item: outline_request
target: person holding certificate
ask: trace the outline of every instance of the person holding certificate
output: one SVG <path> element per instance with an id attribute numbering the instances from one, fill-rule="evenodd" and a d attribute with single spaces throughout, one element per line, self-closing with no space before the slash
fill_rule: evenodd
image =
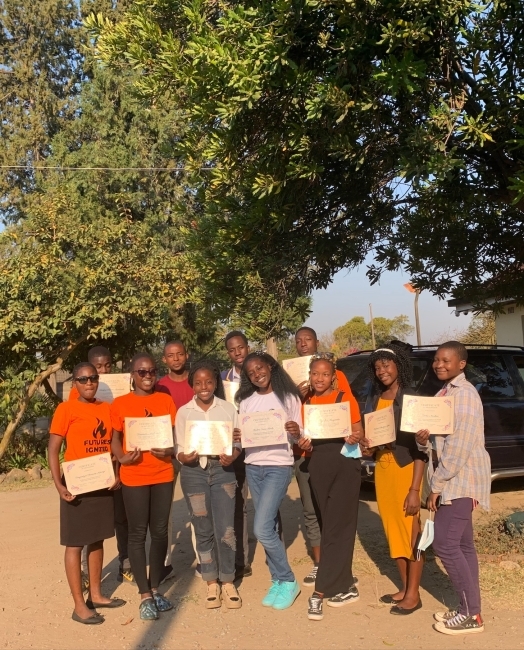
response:
<path id="1" fill-rule="evenodd" d="M 307 539 L 309 543 L 313 557 L 314 565 L 310 572 L 306 575 L 302 583 L 305 586 L 314 587 L 320 558 L 320 523 L 318 517 L 318 506 L 311 488 L 310 481 L 309 467 L 311 452 L 300 449 L 298 445 L 294 445 L 294 466 L 295 476 L 298 484 L 303 513 L 303 517 Z M 312 328 L 305 326 L 297 330 L 295 336 L 296 351 L 300 358 L 317 354 L 319 342 L 316 332 Z M 337 369 L 334 387 L 346 394 L 351 394 L 350 386 L 345 375 Z M 303 402 L 312 396 L 308 370 L 308 379 L 297 386 L 302 396 Z"/>
<path id="2" fill-rule="evenodd" d="M 428 429 L 419 430 L 416 435 L 417 443 L 431 454 L 433 462 L 429 466 L 430 470 L 434 469 L 430 481 L 430 493 L 427 500 L 427 508 L 435 514 L 433 550 L 442 562 L 460 600 L 457 610 L 435 613 L 434 630 L 449 635 L 471 634 L 485 631 L 481 612 L 481 600 L 478 559 L 475 547 L 472 517 L 473 510 L 478 506 L 490 510 L 491 472 L 490 457 L 485 448 L 483 406 L 477 390 L 466 378 L 464 372 L 469 354 L 464 345 L 456 341 L 449 341 L 440 345 L 435 354 L 433 368 L 438 379 L 445 382 L 437 397 L 452 396 L 454 405 L 454 431 L 447 435 L 431 435 Z"/>
<path id="3" fill-rule="evenodd" d="M 245 466 L 245 454 L 243 450 L 233 464 L 237 483 L 235 502 L 235 533 L 237 541 L 236 556 L 236 578 L 252 576 L 252 569 L 249 558 L 247 504 L 248 494 L 248 487 Z M 244 333 L 238 330 L 233 330 L 226 335 L 224 342 L 227 354 L 233 365 L 227 370 L 222 371 L 221 376 L 223 382 L 229 382 L 233 388 L 238 388 L 244 359 L 250 351 L 248 340 Z"/>
<path id="4" fill-rule="evenodd" d="M 292 446 L 301 435 L 302 422 L 299 391 L 289 376 L 269 354 L 262 352 L 254 352 L 246 356 L 242 369 L 240 386 L 236 396 L 241 419 L 245 414 L 259 413 L 259 431 L 271 430 L 274 418 L 270 411 L 280 411 L 281 433 L 282 443 L 246 447 L 246 474 L 255 509 L 254 534 L 263 547 L 271 576 L 271 585 L 261 604 L 279 610 L 289 608 L 301 592 L 287 558 L 285 547 L 278 533 L 278 511 L 287 491 L 292 475 L 293 460 Z M 262 414 L 266 414 L 268 423 L 265 429 Z"/>
<path id="5" fill-rule="evenodd" d="M 129 561 L 128 550 L 128 524 L 121 489 L 114 490 L 114 504 L 115 530 L 119 560 L 119 580 L 123 581 L 134 582 L 134 578 Z M 98 375 L 106 375 L 111 374 L 113 365 L 111 352 L 107 347 L 98 345 L 93 347 L 88 350 L 88 361 L 94 365 Z M 78 399 L 79 395 L 77 388 L 73 386 L 69 395 L 69 400 L 73 400 Z M 84 571 L 82 577 L 84 585 L 84 589 L 86 592 L 90 584 Z M 84 549 L 82 563 L 87 568 L 86 549 Z"/>
<path id="6" fill-rule="evenodd" d="M 222 383 L 218 366 L 213 361 L 203 360 L 194 364 L 189 373 L 188 380 L 194 391 L 194 398 L 177 412 L 175 425 L 176 437 L 176 456 L 181 464 L 181 485 L 189 510 L 196 537 L 196 547 L 203 580 L 207 582 L 206 608 L 220 608 L 222 599 L 229 609 L 240 609 L 242 601 L 233 582 L 235 578 L 235 558 L 236 542 L 234 526 L 236 481 L 233 462 L 241 453 L 240 443 L 233 443 L 232 437 L 237 417 L 235 406 L 225 401 Z M 212 435 L 213 427 L 207 424 L 226 423 L 230 425 L 226 451 L 224 451 L 224 440 L 219 430 L 217 437 L 218 448 L 208 450 L 222 452 L 203 456 L 192 442 L 188 434 L 199 427 L 200 423 L 207 426 L 202 428 L 206 436 L 206 427 Z M 217 444 L 211 440 L 206 440 L 204 444 Z"/>
<path id="7" fill-rule="evenodd" d="M 417 557 L 416 544 L 421 531 L 420 514 L 420 498 L 422 478 L 428 455 L 418 450 L 413 434 L 400 431 L 401 412 L 403 397 L 411 384 L 412 368 L 408 345 L 400 342 L 392 342 L 384 348 L 377 349 L 370 355 L 368 363 L 369 372 L 376 392 L 368 401 L 365 408 L 366 413 L 379 412 L 384 413 L 386 409 L 393 409 L 391 436 L 383 438 L 389 442 L 377 446 L 368 447 L 368 435 L 372 445 L 375 431 L 371 432 L 373 421 L 365 414 L 366 438 L 363 445 L 365 455 L 376 454 L 375 483 L 377 504 L 388 542 L 391 556 L 396 562 L 402 584 L 398 592 L 381 596 L 379 602 L 392 606 L 390 612 L 397 615 L 411 614 L 422 607 L 419 590 L 424 557 Z"/>
<path id="8" fill-rule="evenodd" d="M 349 456 L 344 453 L 346 445 L 357 445 L 363 437 L 363 433 L 358 405 L 351 391 L 344 392 L 334 388 L 336 373 L 335 362 L 331 354 L 319 353 L 313 356 L 310 366 L 310 382 L 314 395 L 306 401 L 305 405 L 327 405 L 349 403 L 349 419 L 346 408 L 347 432 L 351 421 L 351 434 L 341 437 L 303 438 L 299 440 L 299 447 L 312 453 L 309 468 L 312 489 L 320 510 L 322 525 L 321 533 L 320 556 L 314 591 L 308 602 L 308 619 L 313 620 L 323 620 L 323 599 L 327 597 L 327 604 L 332 607 L 340 607 L 359 601 L 359 594 L 352 572 L 352 564 L 358 516 L 361 465 L 359 458 Z"/>
<path id="9" fill-rule="evenodd" d="M 96 612 L 98 607 L 115 608 L 126 604 L 123 600 L 105 598 L 101 592 L 101 576 L 103 564 L 103 540 L 114 536 L 113 490 L 117 483 L 108 489 L 100 489 L 73 496 L 61 479 L 59 456 L 62 442 L 66 441 L 65 461 L 69 462 L 102 454 L 107 454 L 110 450 L 112 428 L 109 404 L 95 400 L 99 377 L 92 363 L 85 362 L 77 365 L 73 371 L 73 382 L 78 392 L 78 399 L 61 403 L 56 410 L 50 426 L 49 454 L 49 465 L 56 488 L 60 496 L 60 542 L 65 548 L 65 563 L 66 575 L 74 602 L 73 620 L 83 624 L 101 624 L 105 619 Z M 81 555 L 83 546 L 87 546 L 89 589 L 88 601 L 84 602 L 81 572 Z"/>
<path id="10" fill-rule="evenodd" d="M 157 591 L 164 574 L 164 563 L 168 542 L 168 525 L 171 508 L 174 480 L 172 457 L 174 453 L 173 433 L 176 411 L 175 405 L 171 397 L 163 393 L 154 392 L 157 373 L 155 361 L 148 353 L 139 353 L 131 360 L 131 374 L 134 385 L 134 392 L 116 398 L 111 405 L 111 414 L 113 430 L 112 450 L 120 464 L 120 475 L 129 528 L 128 546 L 130 563 L 141 597 L 140 618 L 144 620 L 156 620 L 159 613 L 172 609 L 173 604 Z M 145 545 L 148 528 L 151 536 L 148 579 Z M 134 444 L 135 436 L 143 441 L 144 450 Z M 154 446 L 156 440 L 161 441 L 162 447 Z"/>

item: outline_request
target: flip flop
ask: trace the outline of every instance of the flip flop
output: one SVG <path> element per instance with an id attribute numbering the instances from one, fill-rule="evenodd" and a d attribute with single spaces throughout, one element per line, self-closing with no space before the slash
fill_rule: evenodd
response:
<path id="1" fill-rule="evenodd" d="M 86 619 L 81 618 L 74 610 L 72 616 L 72 620 L 79 623 L 87 625 L 96 625 L 101 624 L 106 620 L 102 616 L 97 613 L 92 615 Z"/>
<path id="2" fill-rule="evenodd" d="M 111 599 L 110 603 L 96 603 L 88 599 L 86 602 L 87 607 L 91 609 L 106 608 L 117 608 L 121 607 L 125 605 L 127 601 L 119 598 Z"/>

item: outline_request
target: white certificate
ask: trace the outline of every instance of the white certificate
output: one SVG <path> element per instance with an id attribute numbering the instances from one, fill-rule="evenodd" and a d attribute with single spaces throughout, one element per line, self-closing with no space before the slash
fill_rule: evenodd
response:
<path id="1" fill-rule="evenodd" d="M 389 407 L 370 413 L 364 414 L 365 426 L 365 436 L 370 442 L 370 446 L 374 446 L 384 445 L 389 443 L 395 441 L 396 437 L 394 413 L 393 407 L 391 404 Z"/>
<path id="2" fill-rule="evenodd" d="M 165 449 L 173 446 L 173 439 L 171 419 L 170 415 L 164 415 L 155 417 L 125 418 L 125 446 L 128 451 L 136 449 L 143 451 L 147 451 L 153 448 L 158 449 Z"/>
<path id="3" fill-rule="evenodd" d="M 239 388 L 239 383 L 225 380 L 223 382 L 225 394 L 226 401 L 236 406 L 234 399 L 235 395 Z"/>
<path id="4" fill-rule="evenodd" d="M 309 368 L 312 355 L 308 355 L 291 359 L 283 360 L 282 365 L 284 369 L 290 376 L 296 385 L 309 380 Z"/>
<path id="5" fill-rule="evenodd" d="M 287 418 L 285 411 L 282 409 L 274 409 L 276 410 L 248 413 L 244 413 L 239 416 L 239 427 L 241 430 L 241 441 L 244 448 L 264 446 L 288 444 L 287 434 L 285 430 L 285 425 Z"/>
<path id="6" fill-rule="evenodd" d="M 351 435 L 350 407 L 349 402 L 342 402 L 333 404 L 304 405 L 304 433 L 307 438 L 339 438 Z"/>
<path id="7" fill-rule="evenodd" d="M 203 455 L 207 456 L 224 454 L 228 455 L 232 455 L 233 433 L 233 423 L 230 421 L 186 421 L 184 449 L 186 454 L 197 451 L 199 455 Z"/>
<path id="8" fill-rule="evenodd" d="M 431 434 L 440 435 L 445 435 L 452 434 L 454 429 L 454 396 L 431 397 L 427 397 L 404 395 L 403 400 L 400 430 L 415 433 L 420 430 L 427 429 Z"/>
<path id="9" fill-rule="evenodd" d="M 62 462 L 62 467 L 67 488 L 72 495 L 78 495 L 96 490 L 107 489 L 111 487 L 115 482 L 115 478 L 111 454 L 108 452 L 76 460 Z"/>
<path id="10" fill-rule="evenodd" d="M 116 397 L 128 394 L 130 391 L 130 373 L 122 373 L 118 374 L 103 374 L 99 375 L 99 384 L 96 396 L 98 400 L 109 403 L 112 403 Z"/>

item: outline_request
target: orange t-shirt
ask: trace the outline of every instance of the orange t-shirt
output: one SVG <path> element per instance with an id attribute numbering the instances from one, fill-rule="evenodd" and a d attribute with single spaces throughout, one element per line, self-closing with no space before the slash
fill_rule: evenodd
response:
<path id="1" fill-rule="evenodd" d="M 116 398 L 110 406 L 113 430 L 123 432 L 123 450 L 127 452 L 126 444 L 125 417 L 139 418 L 144 417 L 154 417 L 164 415 L 170 415 L 172 424 L 174 427 L 176 412 L 176 407 L 171 397 L 163 393 L 153 393 L 149 395 L 139 396 L 133 392 Z M 139 460 L 132 465 L 120 465 L 120 479 L 125 486 L 137 486 L 157 484 L 174 480 L 174 471 L 171 458 L 158 459 L 148 451 L 142 451 Z"/>
<path id="2" fill-rule="evenodd" d="M 360 410 L 357 402 L 348 385 L 349 391 L 333 390 L 330 395 L 316 396 L 312 396 L 309 400 L 309 404 L 331 404 L 335 403 L 339 392 L 345 392 L 340 402 L 349 402 L 350 406 L 350 417 L 353 424 L 361 420 Z M 310 456 L 312 452 L 307 452 L 299 448 L 298 445 L 294 445 L 294 456 Z M 302 405 L 302 417 L 304 422 L 304 405 Z"/>
<path id="3" fill-rule="evenodd" d="M 349 383 L 344 373 L 340 370 L 336 370 L 336 375 L 338 387 L 338 390 L 350 395 L 351 395 L 350 402 L 352 397 L 354 399 Z M 350 406 L 352 413 L 353 411 L 353 405 Z M 356 412 L 359 412 L 358 408 Z M 347 401 L 346 399 L 342 401 Z"/>
<path id="4" fill-rule="evenodd" d="M 64 437 L 66 441 L 66 450 L 64 456 L 66 461 L 78 460 L 86 457 L 111 451 L 112 428 L 110 407 L 108 403 L 97 401 L 91 404 L 77 400 L 60 403 L 55 412 L 50 427 L 50 433 Z"/>

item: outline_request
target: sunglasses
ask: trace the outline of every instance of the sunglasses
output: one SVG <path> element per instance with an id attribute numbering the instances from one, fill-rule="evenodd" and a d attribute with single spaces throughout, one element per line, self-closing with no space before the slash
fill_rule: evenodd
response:
<path id="1" fill-rule="evenodd" d="M 88 376 L 83 376 L 75 378 L 74 381 L 75 381 L 83 385 L 87 384 L 88 382 L 93 383 L 98 383 L 99 379 L 99 375 L 92 375 Z"/>
<path id="2" fill-rule="evenodd" d="M 157 373 L 158 372 L 156 368 L 151 368 L 153 369 L 140 369 L 132 371 L 134 373 L 138 374 L 141 378 L 145 378 L 147 376 L 156 377 Z"/>

